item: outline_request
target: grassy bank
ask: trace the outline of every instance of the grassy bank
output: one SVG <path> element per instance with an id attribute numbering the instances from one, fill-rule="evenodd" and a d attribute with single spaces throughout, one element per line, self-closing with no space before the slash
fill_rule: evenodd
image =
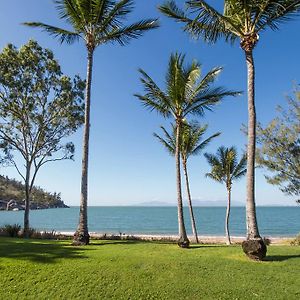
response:
<path id="1" fill-rule="evenodd" d="M 270 246 L 266 262 L 254 262 L 247 259 L 241 251 L 239 246 L 228 247 L 224 246 L 195 246 L 188 250 L 179 249 L 176 245 L 127 241 L 98 241 L 91 245 L 81 248 L 70 246 L 70 242 L 64 242 L 0 238 L 0 299 L 300 299 L 300 248 L 289 246 Z"/>

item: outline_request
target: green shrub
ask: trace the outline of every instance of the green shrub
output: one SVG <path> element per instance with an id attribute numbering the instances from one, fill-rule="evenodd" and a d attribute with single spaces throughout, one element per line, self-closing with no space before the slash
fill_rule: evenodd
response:
<path id="1" fill-rule="evenodd" d="M 5 226 L 1 228 L 1 230 L 4 236 L 5 235 L 11 237 L 18 237 L 19 233 L 21 229 L 21 225 L 17 224 L 9 225 L 11 224 L 5 224 L 7 225 L 3 225 Z"/>
<path id="2" fill-rule="evenodd" d="M 57 235 L 56 231 L 52 230 L 53 231 L 44 231 L 40 232 L 40 237 L 41 239 L 45 239 L 50 240 L 57 239 Z"/>
<path id="3" fill-rule="evenodd" d="M 300 233 L 299 233 L 294 240 L 292 240 L 290 244 L 294 246 L 300 246 Z"/>

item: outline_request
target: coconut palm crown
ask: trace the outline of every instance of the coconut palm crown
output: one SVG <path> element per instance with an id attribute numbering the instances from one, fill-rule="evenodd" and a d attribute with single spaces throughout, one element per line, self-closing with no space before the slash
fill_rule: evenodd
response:
<path id="1" fill-rule="evenodd" d="M 211 85 L 216 79 L 222 68 L 217 67 L 208 72 L 204 77 L 201 77 L 201 68 L 198 62 L 194 61 L 188 66 L 184 65 L 185 56 L 177 53 L 171 55 L 168 68 L 165 79 L 166 85 L 165 90 L 162 90 L 146 72 L 140 69 L 141 79 L 145 91 L 144 95 L 137 94 L 135 95 L 148 110 L 157 112 L 166 118 L 172 117 L 175 121 L 176 131 L 176 142 L 175 151 L 176 167 L 177 189 L 178 212 L 179 234 L 178 246 L 183 247 L 189 247 L 189 242 L 186 233 L 183 217 L 180 164 L 180 143 L 181 129 L 185 118 L 189 115 L 194 115 L 203 116 L 206 110 L 211 110 L 222 99 L 227 96 L 236 96 L 240 94 L 239 92 L 230 91 L 222 87 L 211 87 Z"/>
<path id="2" fill-rule="evenodd" d="M 23 24 L 33 27 L 39 27 L 60 40 L 61 44 L 65 42 L 71 44 L 79 39 L 83 39 L 88 49 L 93 50 L 98 46 L 109 42 L 113 43 L 116 42 L 122 45 L 125 45 L 132 39 L 140 37 L 147 30 L 159 27 L 157 19 L 148 19 L 139 21 L 129 25 L 124 25 L 124 22 L 129 14 L 134 10 L 134 0 L 122 0 L 118 1 L 110 0 L 54 0 L 59 17 L 65 21 L 72 29 L 68 30 L 39 22 L 26 22 Z"/>
<path id="3" fill-rule="evenodd" d="M 139 21 L 129 25 L 124 25 L 127 15 L 133 11 L 134 0 L 122 0 L 118 1 L 110 0 L 54 0 L 60 18 L 65 21 L 70 29 L 61 28 L 39 22 L 26 22 L 25 25 L 40 28 L 56 38 L 62 43 L 66 43 L 71 44 L 81 39 L 85 43 L 87 50 L 87 74 L 86 85 L 85 108 L 85 123 L 83 137 L 83 149 L 80 206 L 79 223 L 77 230 L 74 235 L 74 244 L 78 245 L 89 244 L 89 239 L 87 213 L 88 189 L 88 167 L 90 124 L 90 112 L 91 90 L 94 51 L 100 45 L 108 43 L 117 43 L 121 45 L 125 45 L 132 39 L 140 37 L 144 32 L 158 27 L 158 23 L 156 19 L 148 19 Z"/>
<path id="4" fill-rule="evenodd" d="M 186 162 L 190 156 L 195 156 L 200 154 L 206 146 L 210 143 L 212 139 L 220 135 L 220 132 L 214 134 L 204 140 L 203 141 L 203 136 L 208 128 L 208 124 L 202 126 L 196 122 L 192 122 L 191 124 L 184 122 L 182 126 L 180 142 L 180 151 L 182 160 Z M 176 126 L 172 123 L 172 131 L 171 135 L 162 125 L 161 128 L 165 137 L 163 137 L 155 133 L 153 134 L 167 150 L 171 155 L 175 156 L 176 136 Z"/>
<path id="5" fill-rule="evenodd" d="M 190 33 L 197 38 L 203 38 L 206 42 L 213 43 L 224 37 L 227 41 L 234 42 L 239 39 L 242 47 L 245 51 L 252 50 L 258 41 L 260 32 L 268 28 L 275 30 L 279 29 L 279 25 L 283 22 L 287 21 L 294 17 L 298 16 L 300 12 L 300 0 L 253 0 L 249 1 L 241 0 L 225 0 L 223 14 L 207 3 L 207 1 L 197 0 L 186 1 L 186 10 L 184 11 L 177 7 L 176 2 L 172 1 L 167 1 L 159 7 L 160 11 L 168 17 L 173 18 L 179 22 L 184 23 L 184 30 Z"/>
<path id="6" fill-rule="evenodd" d="M 246 165 L 247 157 L 245 153 L 240 160 L 239 162 L 237 156 L 237 151 L 235 147 L 226 148 L 222 146 L 218 148 L 216 155 L 207 153 L 204 154 L 209 164 L 212 168 L 211 172 L 207 173 L 206 176 L 218 182 L 225 184 L 227 189 L 231 190 L 233 181 L 242 177 L 246 174 Z"/>

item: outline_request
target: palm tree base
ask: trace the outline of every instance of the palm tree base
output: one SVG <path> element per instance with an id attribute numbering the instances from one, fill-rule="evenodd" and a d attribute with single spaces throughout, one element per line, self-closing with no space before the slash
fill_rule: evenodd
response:
<path id="1" fill-rule="evenodd" d="M 82 232 L 76 231 L 74 235 L 72 244 L 76 246 L 79 246 L 88 245 L 90 240 L 90 236 L 89 236 L 88 232 Z"/>
<path id="2" fill-rule="evenodd" d="M 267 250 L 267 248 L 264 242 L 261 238 L 256 238 L 258 239 L 248 239 L 242 243 L 242 248 L 244 252 L 250 259 L 262 261 L 266 256 Z"/>
<path id="3" fill-rule="evenodd" d="M 179 247 L 184 248 L 189 248 L 190 243 L 188 239 L 185 239 L 181 238 L 177 241 L 179 242 L 177 243 Z"/>

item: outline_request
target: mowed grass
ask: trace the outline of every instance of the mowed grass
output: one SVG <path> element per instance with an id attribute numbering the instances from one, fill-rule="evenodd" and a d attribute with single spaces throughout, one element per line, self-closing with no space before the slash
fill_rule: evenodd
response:
<path id="1" fill-rule="evenodd" d="M 300 248 L 296 246 L 269 246 L 267 261 L 261 262 L 250 261 L 242 252 L 240 246 L 218 246 L 196 245 L 189 249 L 180 249 L 176 245 L 170 244 L 122 241 L 93 241 L 92 245 L 81 247 L 70 246 L 70 241 L 49 241 L 0 238 L 0 299 L 133 299 L 267 299 L 300 299 Z"/>

